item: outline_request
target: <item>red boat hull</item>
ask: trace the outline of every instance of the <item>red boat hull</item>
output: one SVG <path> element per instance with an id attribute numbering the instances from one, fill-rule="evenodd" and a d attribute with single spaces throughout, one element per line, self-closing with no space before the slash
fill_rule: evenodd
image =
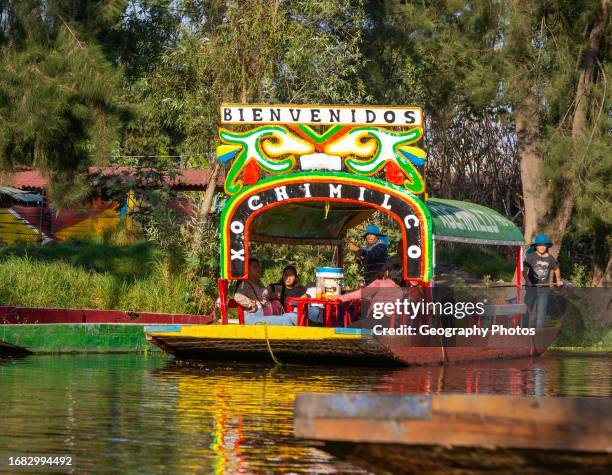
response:
<path id="1" fill-rule="evenodd" d="M 74 309 L 54 308 L 40 308 L 0 306 L 0 324 L 50 324 L 103 323 L 156 324 L 210 324 L 213 320 L 212 315 L 169 314 L 145 312 L 135 312 L 115 310 Z"/>

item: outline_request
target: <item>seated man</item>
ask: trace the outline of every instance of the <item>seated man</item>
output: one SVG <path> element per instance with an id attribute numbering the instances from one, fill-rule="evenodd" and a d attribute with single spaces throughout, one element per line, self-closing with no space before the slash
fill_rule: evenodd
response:
<path id="1" fill-rule="evenodd" d="M 372 312 L 374 304 L 380 304 L 393 303 L 395 300 L 403 298 L 405 294 L 403 288 L 404 284 L 403 275 L 403 269 L 399 260 L 390 260 L 379 273 L 378 277 L 366 286 L 352 292 L 341 295 L 338 299 L 345 304 L 365 304 L 365 308 L 359 308 L 356 313 L 361 313 L 360 322 L 355 326 L 369 326 L 364 320 L 368 319 L 371 325 Z M 394 315 L 390 315 L 391 319 L 388 325 L 395 326 Z"/>
<path id="2" fill-rule="evenodd" d="M 234 298 L 239 305 L 245 309 L 245 324 L 254 324 L 264 322 L 273 325 L 278 325 L 293 326 L 297 325 L 297 313 L 293 312 L 283 313 L 280 303 L 275 307 L 269 299 L 272 293 L 271 289 L 264 287 L 261 282 L 262 268 L 260 261 L 254 257 L 249 260 L 249 279 L 241 281 L 236 290 Z"/>

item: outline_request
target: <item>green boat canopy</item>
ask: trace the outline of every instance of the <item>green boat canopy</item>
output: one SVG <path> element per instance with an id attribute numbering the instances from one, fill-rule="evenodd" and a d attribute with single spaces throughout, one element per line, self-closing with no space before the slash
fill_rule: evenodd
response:
<path id="1" fill-rule="evenodd" d="M 459 201 L 434 198 L 430 198 L 426 204 L 431 214 L 433 226 L 433 240 L 480 244 L 518 246 L 524 244 L 524 237 L 520 229 L 511 221 L 496 211 L 480 205 Z"/>
<path id="2" fill-rule="evenodd" d="M 256 217 L 252 224 L 250 239 L 256 241 L 288 243 L 293 242 L 307 244 L 337 244 L 341 242 L 348 229 L 361 223 L 366 220 L 374 213 L 374 209 L 357 205 L 342 203 L 331 203 L 327 209 L 324 202 L 308 202 L 304 203 L 292 203 L 272 208 Z"/>
<path id="3" fill-rule="evenodd" d="M 340 243 L 348 229 L 368 219 L 375 210 L 350 204 L 334 203 L 326 210 L 324 204 L 319 202 L 290 204 L 274 208 L 256 218 L 252 226 L 251 237 L 253 241 L 313 243 L 324 244 Z M 524 244 L 524 238 L 520 229 L 508 219 L 496 211 L 480 205 L 460 201 L 431 198 L 425 203 L 431 214 L 434 240 L 489 245 L 507 245 L 516 246 Z"/>

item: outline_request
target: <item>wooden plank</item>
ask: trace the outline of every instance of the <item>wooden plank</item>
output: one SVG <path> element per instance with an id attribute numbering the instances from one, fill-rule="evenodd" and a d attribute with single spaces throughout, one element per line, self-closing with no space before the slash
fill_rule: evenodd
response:
<path id="1" fill-rule="evenodd" d="M 410 410 L 396 412 L 398 404 L 412 408 L 424 404 L 422 396 L 393 396 L 377 394 L 342 395 L 307 394 L 298 396 L 295 405 L 295 434 L 300 437 L 332 441 L 363 443 L 390 443 L 410 445 L 437 445 L 446 446 L 519 448 L 527 449 L 566 450 L 612 453 L 612 402 L 606 399 L 584 398 L 519 397 L 495 395 L 439 395 L 431 397 L 431 418 L 418 417 Z M 378 407 L 371 415 L 366 412 L 355 411 L 355 406 Z M 345 398 L 345 404 L 338 398 Z"/>

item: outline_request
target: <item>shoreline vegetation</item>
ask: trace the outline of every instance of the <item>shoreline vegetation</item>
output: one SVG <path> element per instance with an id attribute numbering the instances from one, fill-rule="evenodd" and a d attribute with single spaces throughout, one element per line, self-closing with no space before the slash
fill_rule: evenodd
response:
<path id="1" fill-rule="evenodd" d="M 0 301 L 5 306 L 80 308 L 168 313 L 208 314 L 212 310 L 215 298 L 214 289 L 197 279 L 191 279 L 185 269 L 175 265 L 176 259 L 154 243 L 141 238 L 125 242 L 107 235 L 106 239 L 62 242 L 44 246 L 17 244 L 0 248 Z M 441 278 L 453 285 L 477 281 L 490 282 L 511 281 L 513 262 L 491 250 L 473 247 L 456 249 L 449 248 L 439 252 Z M 559 337 L 549 351 L 566 353 L 607 354 L 612 353 L 612 329 L 609 325 L 592 322 L 582 322 L 580 328 L 563 326 Z M 271 281 L 281 272 L 282 263 L 273 255 L 263 260 L 267 265 L 266 278 Z M 304 281 L 308 281 L 315 268 L 304 267 Z M 316 260 L 308 258 L 309 250 L 304 250 L 304 262 Z M 349 274 L 357 270 L 348 263 Z M 357 276 L 347 275 L 347 280 L 355 281 Z M 214 282 L 215 278 L 209 277 L 207 283 Z"/>
<path id="2" fill-rule="evenodd" d="M 0 300 L 3 305 L 38 307 L 112 309 L 169 313 L 204 313 L 207 302 L 199 302 L 195 300 L 192 286 L 186 276 L 170 271 L 161 251 L 149 242 L 139 241 L 132 244 L 119 245 L 90 242 L 67 242 L 44 246 L 16 245 L 0 248 Z"/>

